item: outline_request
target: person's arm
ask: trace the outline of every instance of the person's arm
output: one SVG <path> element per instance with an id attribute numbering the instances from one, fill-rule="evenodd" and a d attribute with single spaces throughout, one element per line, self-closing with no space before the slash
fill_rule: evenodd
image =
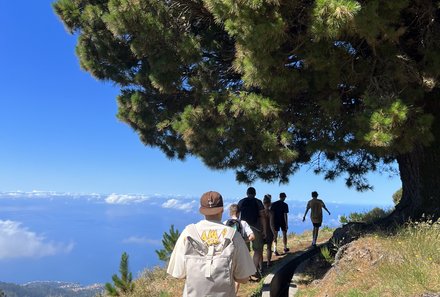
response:
<path id="1" fill-rule="evenodd" d="M 255 236 L 254 233 L 251 233 L 248 237 L 248 241 L 252 241 L 255 240 Z"/>
<path id="2" fill-rule="evenodd" d="M 286 231 L 288 228 L 288 214 L 286 213 L 284 213 L 284 218 L 286 227 Z"/>
<path id="3" fill-rule="evenodd" d="M 263 208 L 262 211 L 261 209 L 259 213 L 259 217 L 263 230 L 262 229 L 263 237 L 264 238 L 266 238 L 267 231 L 267 227 L 268 227 L 266 223 L 265 216 L 266 216 L 265 211 Z"/>
<path id="4" fill-rule="evenodd" d="M 310 208 L 310 206 L 308 202 L 305 213 L 303 217 L 303 223 L 305 220 L 305 218 Z"/>
<path id="5" fill-rule="evenodd" d="M 184 247 L 185 243 L 184 243 L 186 235 L 186 230 L 184 229 L 182 233 L 179 237 L 176 243 L 170 258 L 169 263 L 167 269 L 167 273 L 174 277 L 179 278 L 185 278 L 186 276 L 186 269 L 183 250 L 184 252 Z"/>
<path id="6" fill-rule="evenodd" d="M 270 221 L 269 219 L 270 225 L 270 227 L 273 235 L 274 234 L 275 236 L 276 232 L 274 226 L 275 225 L 274 222 L 274 214 L 271 210 L 269 213 Z"/>
<path id="7" fill-rule="evenodd" d="M 255 236 L 252 230 L 249 225 L 246 221 L 241 221 L 241 223 L 247 237 L 248 241 L 252 241 L 255 240 Z"/>
<path id="8" fill-rule="evenodd" d="M 324 209 L 326 210 L 329 215 L 331 215 L 331 214 L 327 208 L 326 207 L 324 203 L 324 201 L 322 204 Z"/>

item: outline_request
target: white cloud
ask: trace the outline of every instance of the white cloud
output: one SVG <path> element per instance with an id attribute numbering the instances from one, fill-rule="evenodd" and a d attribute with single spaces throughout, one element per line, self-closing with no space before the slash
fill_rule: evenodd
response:
<path id="1" fill-rule="evenodd" d="M 94 193 L 85 194 L 65 192 L 45 191 L 34 190 L 29 192 L 21 191 L 0 192 L 0 198 L 13 199 L 48 199 L 59 198 L 78 199 L 82 198 L 88 200 L 99 200 L 103 198 L 103 195 Z"/>
<path id="2" fill-rule="evenodd" d="M 143 202 L 149 199 L 149 197 L 144 195 L 128 195 L 118 194 L 112 193 L 114 194 L 111 194 L 105 199 L 106 203 L 111 204 L 125 204 L 138 203 Z"/>
<path id="3" fill-rule="evenodd" d="M 182 210 L 186 212 L 190 212 L 193 208 L 196 203 L 195 199 L 190 202 L 183 203 L 180 201 L 176 199 L 170 199 L 165 202 L 162 205 L 163 208 L 170 208 L 175 209 Z"/>
<path id="4" fill-rule="evenodd" d="M 131 236 L 130 237 L 123 240 L 122 242 L 126 244 L 143 244 L 159 246 L 161 245 L 161 241 L 159 240 L 149 239 L 145 237 Z"/>
<path id="5" fill-rule="evenodd" d="M 298 213 L 294 214 L 289 214 L 288 217 L 289 222 L 298 223 L 302 222 L 303 218 L 303 213 Z"/>
<path id="6" fill-rule="evenodd" d="M 0 220 L 0 260 L 14 258 L 38 258 L 46 256 L 50 256 L 61 253 L 69 253 L 73 248 L 74 244 L 72 243 L 68 244 L 49 242 L 42 236 L 35 233 L 22 226 L 20 222 L 18 222 L 7 220 L 6 221 Z"/>

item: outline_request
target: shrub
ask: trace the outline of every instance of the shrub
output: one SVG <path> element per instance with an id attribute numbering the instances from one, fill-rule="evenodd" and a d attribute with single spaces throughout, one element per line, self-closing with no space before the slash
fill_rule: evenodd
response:
<path id="1" fill-rule="evenodd" d="M 169 232 L 170 233 L 164 232 L 162 242 L 164 248 L 160 250 L 155 250 L 156 253 L 161 261 L 168 262 L 175 245 L 180 235 L 179 231 L 176 229 L 174 229 L 174 225 L 171 225 Z"/>
<path id="2" fill-rule="evenodd" d="M 389 214 L 390 214 L 392 210 L 384 210 L 380 208 L 376 207 L 369 211 L 364 213 L 360 213 L 356 212 L 350 213 L 348 217 L 347 218 L 344 214 L 340 217 L 340 221 L 342 224 L 346 224 L 350 222 L 360 222 L 371 223 L 385 217 Z"/>

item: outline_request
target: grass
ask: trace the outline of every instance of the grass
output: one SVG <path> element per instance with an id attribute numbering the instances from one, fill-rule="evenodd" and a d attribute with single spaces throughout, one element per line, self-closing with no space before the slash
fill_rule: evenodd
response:
<path id="1" fill-rule="evenodd" d="M 330 270 L 323 279 L 316 283 L 300 288 L 298 296 L 327 296 L 344 297 L 348 296 L 377 297 L 397 296 L 401 297 L 420 296 L 425 293 L 440 293 L 440 221 L 436 222 L 411 223 L 404 227 L 395 235 L 391 236 L 379 233 L 363 237 L 350 246 L 336 267 Z"/>

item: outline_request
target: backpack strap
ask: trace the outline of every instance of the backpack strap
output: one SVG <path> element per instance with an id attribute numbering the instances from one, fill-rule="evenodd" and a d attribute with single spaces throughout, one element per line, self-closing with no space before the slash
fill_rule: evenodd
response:
<path id="1" fill-rule="evenodd" d="M 229 239 L 231 242 L 233 238 L 236 231 L 234 228 L 227 228 L 228 231 L 227 232 L 224 237 L 225 239 L 225 243 L 227 238 L 228 239 Z M 241 224 L 241 223 L 238 219 L 237 221 Z"/>

